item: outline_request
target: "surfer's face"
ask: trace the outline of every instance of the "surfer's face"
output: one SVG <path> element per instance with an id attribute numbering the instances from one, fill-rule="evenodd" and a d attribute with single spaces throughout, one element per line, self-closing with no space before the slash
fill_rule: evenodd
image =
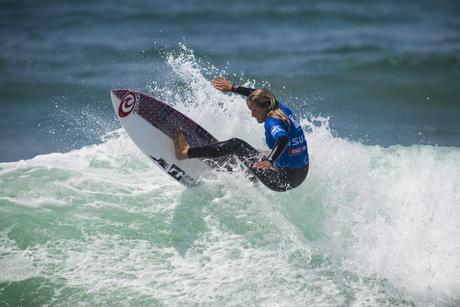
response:
<path id="1" fill-rule="evenodd" d="M 256 104 L 251 102 L 247 102 L 247 105 L 251 113 L 251 116 L 255 118 L 256 119 L 258 123 L 263 123 L 265 120 L 267 116 L 267 109 L 261 107 Z"/>

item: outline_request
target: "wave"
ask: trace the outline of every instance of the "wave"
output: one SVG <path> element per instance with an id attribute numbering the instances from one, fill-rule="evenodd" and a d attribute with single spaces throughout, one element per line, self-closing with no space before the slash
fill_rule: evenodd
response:
<path id="1" fill-rule="evenodd" d="M 61 290 L 52 295 L 60 301 L 70 300 L 63 289 L 80 298 L 82 289 L 91 289 L 85 300 L 94 303 L 110 294 L 113 299 L 125 295 L 122 302 L 142 301 L 147 295 L 163 303 L 178 304 L 224 302 L 230 304 L 242 304 L 250 301 L 259 304 L 325 304 L 370 302 L 409 304 L 429 302 L 452 304 L 460 300 L 460 241 L 458 234 L 460 215 L 460 148 L 429 146 L 370 146 L 336 137 L 326 118 L 307 116 L 300 121 L 307 133 L 311 156 L 311 170 L 306 182 L 299 188 L 287 193 L 276 193 L 252 184 L 243 174 L 218 173 L 202 178 L 200 187 L 188 189 L 172 180 L 142 155 L 121 128 L 105 135 L 101 144 L 87 146 L 69 152 L 41 155 L 32 159 L 0 164 L 0 195 L 2 264 L 19 263 L 26 270 L 2 270 L 0 283 L 43 278 L 45 283 Z M 211 131 L 220 139 L 239 137 L 258 147 L 264 147 L 262 129 L 248 115 L 243 98 L 214 91 L 206 76 L 222 71 L 198 61 L 190 50 L 183 46 L 183 51 L 167 54 L 166 61 L 177 79 L 167 82 L 153 82 L 148 85 L 149 92 L 172 104 Z M 254 81 L 234 76 L 247 85 L 253 85 Z"/>

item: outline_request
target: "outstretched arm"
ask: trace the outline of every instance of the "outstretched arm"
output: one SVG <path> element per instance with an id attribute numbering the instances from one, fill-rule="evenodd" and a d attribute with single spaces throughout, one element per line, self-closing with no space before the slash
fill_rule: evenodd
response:
<path id="1" fill-rule="evenodd" d="M 245 96 L 249 96 L 255 89 L 240 86 L 234 85 L 228 80 L 222 77 L 217 77 L 212 80 L 212 85 L 217 89 L 223 92 L 232 92 L 240 94 Z"/>

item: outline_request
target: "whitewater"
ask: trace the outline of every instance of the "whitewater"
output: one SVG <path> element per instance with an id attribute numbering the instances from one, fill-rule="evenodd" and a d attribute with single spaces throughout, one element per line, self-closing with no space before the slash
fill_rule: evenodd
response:
<path id="1" fill-rule="evenodd" d="M 145 157 L 121 128 L 101 135 L 101 142 L 67 152 L 40 155 L 30 159 L 0 164 L 0 297 L 2 302 L 20 301 L 30 304 L 66 305 L 70 304 L 173 305 L 274 305 L 285 306 L 326 305 L 459 305 L 460 299 L 460 148 L 419 145 L 372 146 L 338 137 L 330 127 L 328 118 L 313 115 L 304 109 L 299 116 L 308 140 L 311 164 L 309 174 L 303 185 L 288 193 L 277 193 L 252 183 L 243 172 L 232 174 L 216 172 L 203 176 L 198 187 L 186 188 L 166 175 Z M 238 136 L 258 148 L 264 148 L 263 129 L 250 117 L 242 97 L 218 92 L 210 86 L 209 77 L 226 72 L 196 59 L 191 51 L 184 48 L 181 52 L 170 53 L 164 58 L 174 78 L 151 82 L 142 90 L 174 106 L 196 121 L 220 140 Z M 246 85 L 257 86 L 256 81 L 233 75 Z M 109 126 L 111 119 L 99 119 L 98 127 Z M 18 298 L 18 288 L 30 290 Z M 107 89 L 107 105 L 111 101 Z"/>

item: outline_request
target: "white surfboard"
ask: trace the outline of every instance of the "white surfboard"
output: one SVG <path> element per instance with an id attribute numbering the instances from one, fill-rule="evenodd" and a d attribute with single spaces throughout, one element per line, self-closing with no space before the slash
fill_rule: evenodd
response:
<path id="1" fill-rule="evenodd" d="M 162 170 L 181 183 L 188 186 L 192 186 L 196 184 L 201 175 L 210 170 L 212 165 L 212 160 L 190 159 L 180 161 L 175 158 L 174 146 L 172 138 L 174 131 L 180 127 L 185 130 L 187 142 L 193 147 L 205 145 L 217 141 L 212 135 L 199 125 L 183 114 L 172 107 L 154 98 L 141 93 L 124 89 L 110 91 L 111 95 L 112 103 L 118 118 L 129 136 L 141 151 L 155 163 Z"/>

